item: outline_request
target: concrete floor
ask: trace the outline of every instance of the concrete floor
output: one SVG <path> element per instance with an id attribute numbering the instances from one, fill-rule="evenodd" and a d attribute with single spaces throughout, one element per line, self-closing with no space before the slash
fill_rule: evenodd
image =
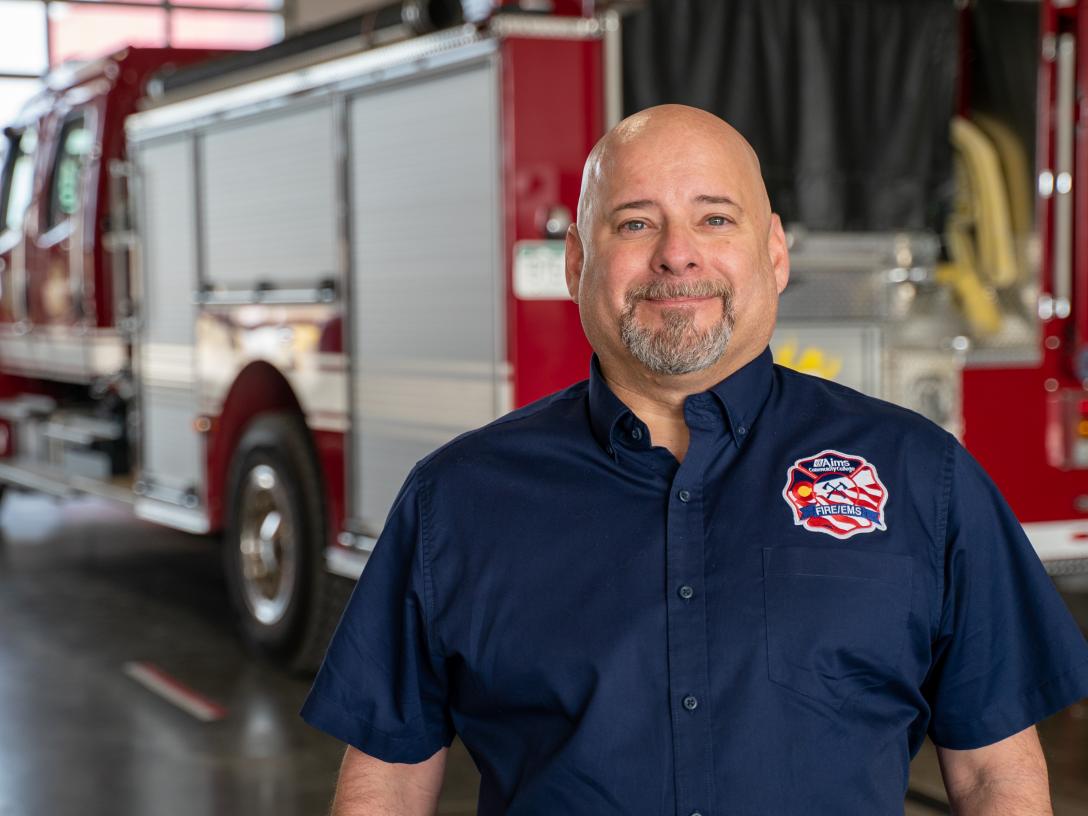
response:
<path id="1" fill-rule="evenodd" d="M 134 520 L 122 509 L 93 500 L 58 502 L 43 497 L 8 493 L 0 510 L 0 773 L 0 816 L 219 816 L 325 814 L 343 747 L 305 725 L 296 715 L 309 683 L 278 671 L 242 651 L 232 626 L 226 590 L 212 542 Z M 1050 764 L 1056 816 L 1088 813 L 1088 706 L 1083 703 L 1041 725 Z M 137 684 L 123 669 L 134 661 L 154 664 L 227 710 L 222 720 L 203 723 Z M 477 774 L 462 745 L 454 743 L 439 814 L 473 814 Z M 908 816 L 947 812 L 934 752 L 929 745 L 914 762 Z M 1067 586 L 1066 598 L 1084 626 L 1088 627 L 1088 581 Z"/>

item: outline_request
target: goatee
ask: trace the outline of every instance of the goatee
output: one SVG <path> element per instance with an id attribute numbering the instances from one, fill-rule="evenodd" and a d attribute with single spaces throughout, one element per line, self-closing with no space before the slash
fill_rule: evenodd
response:
<path id="1" fill-rule="evenodd" d="M 625 307 L 620 317 L 620 338 L 634 357 L 655 373 L 673 375 L 690 373 L 707 368 L 721 359 L 732 335 L 735 319 L 732 288 L 725 282 L 701 280 L 682 283 L 659 280 L 630 289 L 625 296 Z M 656 329 L 639 324 L 635 314 L 638 303 L 643 300 L 663 300 L 687 297 L 720 297 L 722 301 L 722 317 L 706 329 L 696 328 L 696 307 L 679 306 L 660 309 L 662 326 Z"/>

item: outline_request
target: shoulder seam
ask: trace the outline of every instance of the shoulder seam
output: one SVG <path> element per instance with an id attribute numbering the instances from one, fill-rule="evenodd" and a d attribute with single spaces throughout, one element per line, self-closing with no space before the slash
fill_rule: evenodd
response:
<path id="1" fill-rule="evenodd" d="M 942 615 L 945 583 L 945 562 L 948 545 L 947 539 L 955 458 L 955 450 L 959 442 L 949 433 L 946 438 L 946 442 L 942 472 L 941 491 L 935 521 L 935 536 L 933 545 L 935 566 L 936 586 L 935 610 L 931 617 L 931 631 L 938 631 Z"/>
<path id="2" fill-rule="evenodd" d="M 861 398 L 870 404 L 926 424 L 944 433 L 948 433 L 934 422 L 916 411 L 899 404 L 858 390 L 834 381 L 810 375 L 776 364 L 775 369 L 787 377 L 797 381 L 824 388 L 829 395 L 836 395 L 841 394 Z"/>
<path id="3" fill-rule="evenodd" d="M 424 626 L 429 652 L 433 655 L 442 656 L 436 646 L 437 640 L 434 630 L 436 624 L 434 610 L 435 606 L 434 597 L 435 592 L 428 545 L 429 531 L 431 519 L 431 507 L 429 485 L 421 469 L 417 469 L 415 476 L 418 482 L 418 509 L 420 529 L 420 554 L 423 577 L 424 599 Z"/>
<path id="4" fill-rule="evenodd" d="M 523 413 L 515 411 L 497 419 L 477 430 L 518 421 L 530 418 L 545 410 L 553 404 L 557 402 L 575 399 L 584 396 L 584 389 L 575 390 L 575 386 L 582 384 L 578 383 L 565 390 L 569 393 L 560 392 L 545 398 L 531 412 Z"/>

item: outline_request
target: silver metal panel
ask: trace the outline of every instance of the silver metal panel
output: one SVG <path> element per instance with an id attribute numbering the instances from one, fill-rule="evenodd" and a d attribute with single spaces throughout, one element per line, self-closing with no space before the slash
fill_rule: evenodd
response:
<path id="1" fill-rule="evenodd" d="M 489 60 L 460 70 L 379 88 L 351 99 L 349 117 L 351 135 L 352 355 L 355 376 L 352 486 L 353 513 L 366 530 L 379 530 L 396 492 L 413 463 L 453 436 L 492 420 L 500 409 L 500 358 L 501 290 L 497 81 L 495 64 Z"/>
<path id="2" fill-rule="evenodd" d="M 128 359 L 122 337 L 112 330 L 89 330 L 43 326 L 29 332 L 0 329 L 0 356 L 4 370 L 31 376 L 44 376 L 61 381 L 86 383 L 97 376 L 110 376 L 121 370 Z"/>
<path id="3" fill-rule="evenodd" d="M 601 26 L 604 32 L 603 38 L 605 91 L 605 127 L 610 130 L 623 118 L 623 72 L 622 45 L 623 39 L 621 15 L 616 9 L 607 9 L 601 17 Z"/>
<path id="4" fill-rule="evenodd" d="M 612 26 L 611 12 L 605 12 L 604 18 L 595 18 L 525 14 L 505 14 L 492 16 L 488 22 L 488 30 L 494 37 L 517 37 L 549 39 L 595 39 Z"/>
<path id="5" fill-rule="evenodd" d="M 144 465 L 143 480 L 170 490 L 183 491 L 200 487 L 203 481 L 201 463 L 204 450 L 203 440 L 192 428 L 194 413 L 192 392 L 171 388 L 145 387 L 142 395 L 144 452 Z"/>
<path id="6" fill-rule="evenodd" d="M 191 138 L 182 138 L 150 144 L 141 149 L 139 156 L 142 202 L 142 235 L 141 260 L 143 268 L 143 321 L 147 339 L 153 342 L 191 344 L 193 340 L 194 311 L 190 303 L 195 286 L 197 262 L 195 236 L 194 170 Z"/>
<path id="7" fill-rule="evenodd" d="M 203 483 L 201 460 L 204 442 L 191 426 L 199 396 L 193 385 L 192 347 L 194 342 L 195 308 L 192 300 L 197 280 L 196 173 L 192 138 L 181 138 L 148 143 L 139 150 L 137 160 L 141 170 L 138 201 L 142 242 L 140 248 L 142 325 L 137 362 L 141 386 L 141 478 L 145 481 L 181 490 Z"/>
<path id="8" fill-rule="evenodd" d="M 771 341 L 771 347 L 776 363 L 810 374 L 817 375 L 873 396 L 885 397 L 885 379 L 883 370 L 884 332 L 880 326 L 863 324 L 848 324 L 825 322 L 803 322 L 779 321 Z"/>
<path id="9" fill-rule="evenodd" d="M 126 131 L 131 139 L 138 141 L 248 115 L 255 111 L 273 109 L 293 100 L 318 96 L 331 90 L 341 90 L 384 81 L 389 74 L 432 70 L 495 51 L 498 43 L 477 30 L 476 25 L 467 25 L 372 49 L 284 72 L 278 63 L 267 67 L 269 76 L 254 76 L 233 87 L 183 98 L 168 96 L 155 102 L 148 110 L 134 114 L 126 120 Z"/>
<path id="10" fill-rule="evenodd" d="M 913 296 L 915 286 L 929 284 L 940 247 L 938 237 L 931 233 L 863 233 L 807 232 L 796 230 L 790 232 L 790 281 L 779 302 L 779 320 L 853 319 L 858 320 L 901 320 Z"/>
<path id="11" fill-rule="evenodd" d="M 1055 188 L 1057 195 L 1055 199 L 1053 238 L 1053 291 L 1055 316 L 1065 318 L 1070 315 L 1072 287 L 1072 234 L 1073 204 L 1072 193 L 1076 91 L 1076 41 L 1074 35 L 1065 32 L 1058 39 L 1055 142 Z"/>
<path id="12" fill-rule="evenodd" d="M 792 270 L 836 272 L 849 271 L 865 272 L 877 269 L 928 267 L 936 263 L 940 252 L 940 236 L 931 232 L 844 232 L 824 231 L 810 232 L 802 228 L 795 227 L 790 229 L 787 235 Z"/>
<path id="13" fill-rule="evenodd" d="M 315 107 L 294 108 L 210 129 L 204 139 L 204 223 L 207 251 L 207 283 L 229 289 L 253 289 L 258 282 L 293 288 L 313 287 L 322 279 L 336 277 L 338 269 L 334 212 L 335 193 L 332 105 L 327 101 Z"/>
<path id="14" fill-rule="evenodd" d="M 370 552 L 359 552 L 347 551 L 339 547 L 328 547 L 325 552 L 326 568 L 333 573 L 354 580 L 360 577 L 370 557 Z"/>
<path id="15" fill-rule="evenodd" d="M 139 498 L 134 501 L 134 513 L 137 517 L 173 528 L 196 534 L 204 534 L 210 531 L 210 524 L 206 512 L 200 508 L 191 508 L 181 507 L 169 502 L 146 498 Z"/>

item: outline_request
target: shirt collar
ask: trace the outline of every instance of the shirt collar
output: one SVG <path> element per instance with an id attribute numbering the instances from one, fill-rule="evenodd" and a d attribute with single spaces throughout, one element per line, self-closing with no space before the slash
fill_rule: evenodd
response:
<path id="1" fill-rule="evenodd" d="M 711 390 L 719 399 L 725 410 L 729 420 L 730 428 L 739 447 L 743 445 L 769 396 L 773 378 L 773 356 L 768 346 L 756 357 L 731 375 L 714 386 Z"/>
<path id="2" fill-rule="evenodd" d="M 730 431 L 739 447 L 743 446 L 770 393 L 773 370 L 773 359 L 769 346 L 755 358 L 710 389 L 723 407 Z M 614 456 L 615 431 L 618 425 L 626 424 L 633 415 L 629 408 L 612 391 L 606 383 L 595 352 L 592 356 L 588 390 L 590 422 L 595 439 L 610 456 Z"/>

